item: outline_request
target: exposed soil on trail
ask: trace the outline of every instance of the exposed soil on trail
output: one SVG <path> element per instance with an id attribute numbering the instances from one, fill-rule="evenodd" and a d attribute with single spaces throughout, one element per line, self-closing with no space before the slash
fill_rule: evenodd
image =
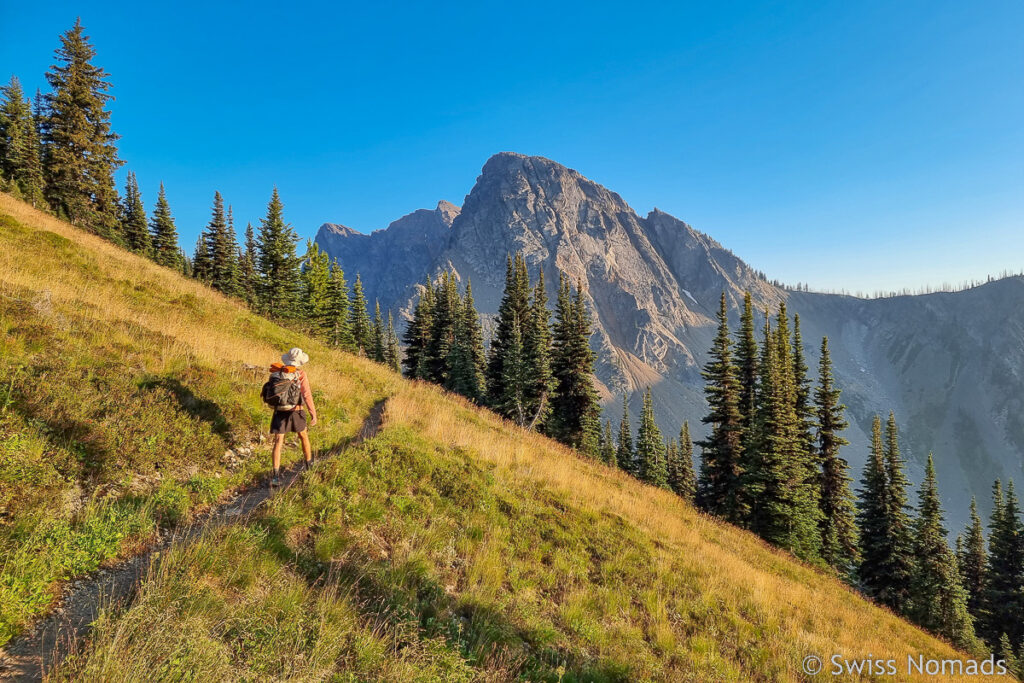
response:
<path id="1" fill-rule="evenodd" d="M 238 492 L 229 500 L 215 507 L 183 527 L 161 535 L 145 552 L 127 559 L 116 565 L 69 582 L 65 587 L 58 605 L 24 634 L 11 640 L 0 653 L 0 681 L 42 681 L 45 672 L 55 667 L 77 647 L 103 608 L 128 604 L 134 596 L 137 586 L 161 552 L 175 543 L 186 543 L 198 538 L 207 528 L 237 522 L 248 517 L 264 502 L 280 491 L 287 490 L 300 476 L 304 469 L 301 463 L 291 469 L 282 472 L 280 487 L 271 487 L 269 477 L 255 486 Z M 382 400 L 374 405 L 357 435 L 349 442 L 328 452 L 325 457 L 332 457 L 378 433 L 382 425 L 386 402 Z"/>

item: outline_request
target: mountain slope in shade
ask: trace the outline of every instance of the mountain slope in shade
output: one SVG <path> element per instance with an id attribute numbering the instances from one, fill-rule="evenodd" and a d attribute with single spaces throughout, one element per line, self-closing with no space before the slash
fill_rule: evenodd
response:
<path id="1" fill-rule="evenodd" d="M 775 286 L 715 240 L 657 208 L 642 218 L 616 193 L 549 159 L 502 152 L 488 160 L 459 212 L 446 228 L 438 218 L 424 245 L 423 233 L 403 230 L 403 221 L 433 213 L 420 210 L 369 236 L 324 224 L 316 241 L 343 264 L 347 273 L 362 272 L 369 299 L 378 298 L 382 306 L 407 315 L 425 274 L 452 268 L 462 280 L 470 280 L 487 327 L 500 301 L 507 255 L 523 251 L 533 277 L 542 269 L 553 297 L 560 273 L 581 284 L 594 321 L 593 347 L 598 351 L 597 375 L 610 417 L 617 417 L 620 398 L 652 385 L 662 427 L 673 435 L 684 418 L 700 433 L 699 419 L 705 411 L 700 371 L 713 335 L 719 295 L 726 292 L 732 324 L 736 324 L 744 290 L 752 291 L 757 310 L 775 309 L 781 300 L 801 316 L 809 361 L 814 366 L 821 335 L 832 338 L 835 367 L 850 411 L 849 447 L 844 451 L 859 479 L 872 415 L 895 409 L 906 439 L 911 473 L 917 479 L 928 450 L 934 450 L 952 529 L 958 528 L 972 493 L 985 505 L 992 478 L 1023 477 L 1024 425 L 1018 417 L 1024 352 L 1019 332 L 1024 324 L 1024 282 L 1017 277 L 960 293 L 865 300 L 847 296 L 793 292 Z"/>

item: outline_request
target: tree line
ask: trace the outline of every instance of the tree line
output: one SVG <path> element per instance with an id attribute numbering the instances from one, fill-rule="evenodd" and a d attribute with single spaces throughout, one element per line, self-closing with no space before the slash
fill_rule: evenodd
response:
<path id="1" fill-rule="evenodd" d="M 151 215 L 147 215 L 136 173 L 128 171 L 122 195 L 116 189 L 114 173 L 122 166 L 107 106 L 110 100 L 108 74 L 92 63 L 96 53 L 79 21 L 61 36 L 55 62 L 45 76 L 53 91 L 27 99 L 16 76 L 0 90 L 0 189 L 79 227 L 85 228 L 119 245 L 205 283 L 224 294 L 241 299 L 258 313 L 305 329 L 332 345 L 367 356 L 398 370 L 401 355 L 391 312 L 384 320 L 378 305 L 371 321 L 359 274 L 350 291 L 343 270 L 314 244 L 307 242 L 305 255 L 297 254 L 298 237 L 283 216 L 283 205 L 275 187 L 258 229 L 246 225 L 243 244 L 239 246 L 232 211 L 218 191 L 214 195 L 210 221 L 200 234 L 191 257 L 180 247 L 177 229 L 162 182 Z"/>
<path id="2" fill-rule="evenodd" d="M 968 651 L 983 651 L 985 645 L 1019 672 L 1024 645 L 1024 525 L 1012 481 L 1005 490 L 996 481 L 987 543 L 976 505 L 972 501 L 970 525 L 950 549 L 931 453 L 914 507 L 911 503 L 895 415 L 890 412 L 884 430 L 880 416 L 873 421 L 871 450 L 855 498 L 848 464 L 839 452 L 848 442 L 840 435 L 848 425 L 833 374 L 827 336 L 822 339 L 816 387 L 809 381 L 798 314 L 790 318 L 782 302 L 773 321 L 766 310 L 760 344 L 756 335 L 751 295 L 747 292 L 735 339 L 729 330 L 725 293 L 719 305 L 717 332 L 703 373 L 709 412 L 703 419 L 710 433 L 702 442 L 695 502 L 702 510 L 749 530 L 805 560 L 830 569 L 873 600 Z"/>
<path id="3" fill-rule="evenodd" d="M 561 274 L 553 316 L 549 308 L 543 271 L 539 271 L 536 283 L 530 280 L 525 258 L 519 253 L 507 259 L 504 291 L 497 312 L 489 346 L 485 351 L 480 315 L 475 306 L 469 281 L 461 294 L 455 274 L 446 272 L 422 285 L 410 321 L 402 338 L 405 345 L 403 368 L 406 377 L 434 382 L 475 402 L 524 427 L 538 431 L 596 458 L 601 454 L 602 440 L 599 398 L 593 382 L 594 353 L 588 344 L 593 331 L 580 282 L 574 289 L 567 278 Z"/>

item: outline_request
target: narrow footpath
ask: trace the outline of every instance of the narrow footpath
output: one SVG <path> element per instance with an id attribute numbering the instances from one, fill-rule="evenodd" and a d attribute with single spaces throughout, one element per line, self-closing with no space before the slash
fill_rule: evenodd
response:
<path id="1" fill-rule="evenodd" d="M 299 464 L 282 473 L 282 486 L 273 489 L 267 480 L 243 491 L 184 526 L 165 536 L 142 553 L 127 559 L 116 565 L 70 582 L 56 607 L 21 636 L 12 639 L 0 653 L 0 681 L 42 681 L 45 673 L 58 665 L 82 641 L 103 608 L 130 603 L 142 578 L 146 576 L 152 562 L 171 545 L 192 542 L 209 528 L 238 522 L 247 518 L 264 502 L 280 491 L 288 489 L 301 475 L 303 466 Z M 387 401 L 381 400 L 374 405 L 357 435 L 344 446 L 329 451 L 325 457 L 332 457 L 379 433 Z"/>

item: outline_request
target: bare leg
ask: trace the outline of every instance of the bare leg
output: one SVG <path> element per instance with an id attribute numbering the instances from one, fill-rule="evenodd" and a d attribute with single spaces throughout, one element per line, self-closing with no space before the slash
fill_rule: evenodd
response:
<path id="1" fill-rule="evenodd" d="M 308 463 L 312 461 L 312 452 L 307 430 L 303 430 L 297 434 L 300 439 L 305 461 Z"/>
<path id="2" fill-rule="evenodd" d="M 275 475 L 280 471 L 281 453 L 284 441 L 285 434 L 275 434 L 271 436 L 274 438 L 272 450 L 272 464 Z"/>

